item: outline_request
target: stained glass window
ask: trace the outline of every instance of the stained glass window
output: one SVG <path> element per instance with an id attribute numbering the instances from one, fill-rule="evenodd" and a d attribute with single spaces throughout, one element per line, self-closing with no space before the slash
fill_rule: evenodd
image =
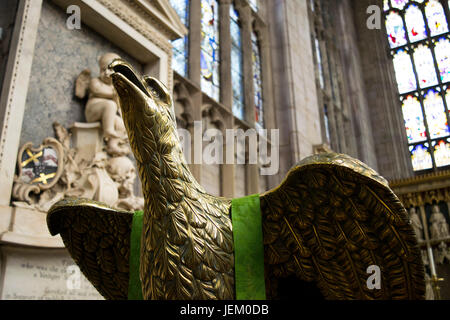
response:
<path id="1" fill-rule="evenodd" d="M 258 0 L 249 0 L 250 7 L 255 11 L 259 10 L 258 9 Z"/>
<path id="2" fill-rule="evenodd" d="M 173 49 L 172 66 L 174 70 L 183 76 L 187 76 L 187 72 L 188 44 L 188 36 L 186 35 L 185 37 L 172 41 Z M 189 0 L 170 0 L 170 3 L 177 13 L 184 25 L 188 28 L 189 20 Z"/>
<path id="3" fill-rule="evenodd" d="M 449 89 L 447 89 L 446 97 L 447 109 L 449 105 L 450 107 L 450 87 Z"/>
<path id="4" fill-rule="evenodd" d="M 331 140 L 330 138 L 329 123 L 328 108 L 326 104 L 324 106 L 324 121 L 326 137 L 328 142 L 332 141 Z"/>
<path id="5" fill-rule="evenodd" d="M 438 63 L 440 76 L 443 83 L 448 82 L 450 81 L 450 43 L 449 39 L 443 38 L 436 42 L 435 48 L 435 52 L 437 63 Z"/>
<path id="6" fill-rule="evenodd" d="M 324 86 L 324 78 L 322 60 L 320 46 L 319 40 L 316 38 L 315 37 L 315 42 L 316 56 L 319 74 L 319 80 L 320 86 L 323 90 Z"/>
<path id="7" fill-rule="evenodd" d="M 219 74 L 219 17 L 218 0 L 201 0 L 201 51 L 200 55 L 201 75 L 201 87 L 204 92 L 214 99 L 219 100 L 220 89 Z"/>
<path id="8" fill-rule="evenodd" d="M 241 41 L 241 30 L 238 19 L 239 19 L 238 14 L 233 5 L 230 5 L 230 15 L 231 19 L 230 23 L 231 43 L 232 41 L 231 52 L 231 73 L 232 81 L 233 101 L 232 110 L 234 115 L 240 119 L 244 119 L 244 103 L 243 80 L 242 48 Z"/>
<path id="9" fill-rule="evenodd" d="M 424 103 L 425 111 L 428 124 L 429 132 L 431 139 L 447 136 L 450 134 L 447 121 L 443 99 L 441 95 L 437 91 L 433 90 L 429 90 L 425 96 Z"/>
<path id="10" fill-rule="evenodd" d="M 431 36 L 439 35 L 443 33 L 448 32 L 448 27 L 443 7 L 437 0 L 430 0 L 426 5 L 425 11 L 428 22 L 428 25 L 430 29 Z"/>
<path id="11" fill-rule="evenodd" d="M 389 8 L 389 0 L 385 0 L 383 1 L 383 5 L 384 11 L 385 11 L 389 10 L 390 6 Z"/>
<path id="12" fill-rule="evenodd" d="M 395 8 L 399 9 L 403 9 L 406 4 L 407 2 L 408 4 L 408 0 L 394 0 L 390 1 L 392 2 L 392 7 Z"/>
<path id="13" fill-rule="evenodd" d="M 417 86 L 416 84 L 416 80 L 410 56 L 405 50 L 401 49 L 402 50 L 398 50 L 393 59 L 396 78 L 398 86 L 399 93 L 404 93 L 416 90 Z"/>
<path id="14" fill-rule="evenodd" d="M 438 84 L 433 58 L 432 54 L 430 49 L 425 45 L 420 44 L 414 51 L 414 55 L 413 55 L 415 63 L 418 76 L 419 83 L 421 88 L 423 88 Z"/>
<path id="15" fill-rule="evenodd" d="M 446 140 L 441 140 L 434 142 L 433 141 L 434 152 L 434 156 L 436 163 L 437 166 L 440 167 L 450 165 L 450 146 L 449 139 L 444 139 Z"/>
<path id="16" fill-rule="evenodd" d="M 414 42 L 425 39 L 427 36 L 424 20 L 422 12 L 418 6 L 412 3 L 406 10 L 405 15 L 405 21 L 407 26 L 409 39 L 412 42 Z"/>
<path id="17" fill-rule="evenodd" d="M 424 119 L 420 103 L 417 98 L 412 96 L 408 96 L 404 101 L 402 106 L 402 110 L 404 118 L 408 141 L 409 143 L 413 143 L 423 141 L 427 138 L 425 125 L 424 124 Z"/>
<path id="18" fill-rule="evenodd" d="M 419 144 L 414 146 L 410 146 L 411 158 L 414 172 L 415 171 L 419 171 L 433 168 L 432 158 L 430 153 L 428 149 L 428 143 L 424 143 L 426 144 Z"/>
<path id="19" fill-rule="evenodd" d="M 252 44 L 252 51 L 253 73 L 254 100 L 255 110 L 256 124 L 263 128 L 263 105 L 262 86 L 261 63 L 260 56 L 260 52 L 258 40 L 256 33 L 252 32 L 251 36 Z"/>
<path id="20" fill-rule="evenodd" d="M 402 103 L 402 111 L 404 119 L 411 159 L 415 171 L 427 170 L 450 165 L 449 155 L 450 145 L 449 113 L 450 101 L 450 38 L 448 20 L 450 1 L 434 0 L 386 0 L 384 6 L 387 38 L 391 51 L 400 99 Z"/>
<path id="21" fill-rule="evenodd" d="M 386 26 L 389 37 L 389 41 L 391 48 L 393 48 L 407 44 L 406 34 L 401 16 L 395 12 L 391 12 L 387 17 L 386 22 Z"/>

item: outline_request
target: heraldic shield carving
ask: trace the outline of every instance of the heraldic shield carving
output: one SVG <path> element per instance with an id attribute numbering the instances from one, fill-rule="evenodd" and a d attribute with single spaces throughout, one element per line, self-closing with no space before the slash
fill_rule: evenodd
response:
<path id="1" fill-rule="evenodd" d="M 30 201 L 30 192 L 37 194 L 52 187 L 56 184 L 62 173 L 64 168 L 64 155 L 63 148 L 59 141 L 53 138 L 46 138 L 40 146 L 34 149 L 32 142 L 25 143 L 19 151 L 17 164 L 18 168 L 18 174 L 15 178 L 15 183 L 13 191 L 14 196 L 25 201 Z"/>

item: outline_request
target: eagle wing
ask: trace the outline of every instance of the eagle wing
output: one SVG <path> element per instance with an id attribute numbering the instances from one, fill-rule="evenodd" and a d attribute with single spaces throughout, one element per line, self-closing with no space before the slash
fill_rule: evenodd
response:
<path id="1" fill-rule="evenodd" d="M 266 276 L 269 279 L 295 276 L 303 281 L 314 282 L 326 299 L 423 299 L 425 290 L 423 265 L 414 232 L 410 225 L 406 211 L 401 203 L 388 186 L 387 181 L 361 162 L 343 154 L 328 153 L 313 156 L 305 159 L 289 171 L 288 175 L 279 187 L 261 195 Z M 368 284 L 373 283 L 371 278 L 374 266 L 379 267 L 380 275 L 379 289 Z"/>
<path id="2" fill-rule="evenodd" d="M 128 299 L 130 238 L 133 214 L 129 212 L 116 210 L 101 203 L 85 199 L 64 199 L 52 206 L 47 214 L 47 222 L 49 230 L 52 235 L 60 234 L 68 251 L 83 273 L 99 292 L 107 299 Z"/>

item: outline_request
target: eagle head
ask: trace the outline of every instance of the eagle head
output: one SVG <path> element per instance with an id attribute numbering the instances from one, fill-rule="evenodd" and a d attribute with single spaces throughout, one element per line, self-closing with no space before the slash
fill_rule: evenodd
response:
<path id="1" fill-rule="evenodd" d="M 119 102 L 125 126 L 127 130 L 131 146 L 136 159 L 141 162 L 147 162 L 150 157 L 154 156 L 155 152 L 162 154 L 170 153 L 174 147 L 179 145 L 179 141 L 176 129 L 176 123 L 172 100 L 171 96 L 168 90 L 161 82 L 154 78 L 147 76 L 142 76 L 137 73 L 130 64 L 120 59 L 115 59 L 108 67 L 111 74 L 112 81 L 119 98 Z"/>

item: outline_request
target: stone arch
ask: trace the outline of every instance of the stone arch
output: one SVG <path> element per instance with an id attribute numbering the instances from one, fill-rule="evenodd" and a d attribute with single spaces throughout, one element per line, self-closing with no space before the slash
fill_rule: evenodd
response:
<path id="1" fill-rule="evenodd" d="M 193 104 L 191 96 L 188 89 L 186 87 L 182 82 L 176 81 L 174 85 L 173 96 L 174 105 L 176 118 L 177 120 L 177 125 L 181 128 L 188 129 L 192 127 L 194 122 L 193 111 Z"/>

